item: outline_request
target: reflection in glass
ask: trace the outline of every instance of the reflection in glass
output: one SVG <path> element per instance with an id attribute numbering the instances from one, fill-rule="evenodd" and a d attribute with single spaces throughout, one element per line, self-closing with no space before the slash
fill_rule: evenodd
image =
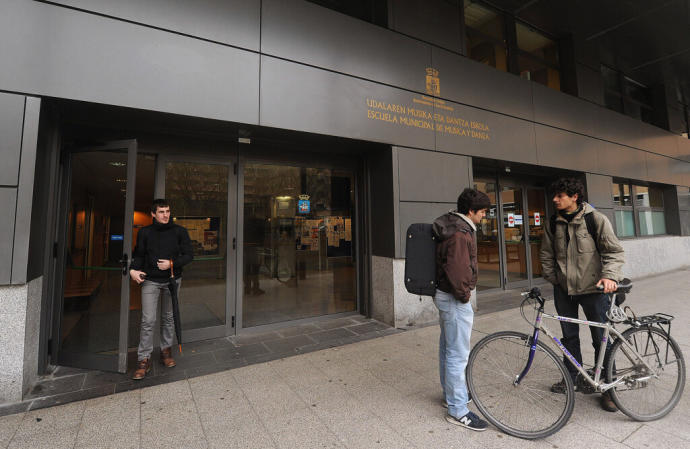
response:
<path id="1" fill-rule="evenodd" d="M 528 53 L 545 62 L 551 65 L 557 66 L 559 62 L 557 42 L 547 37 L 535 30 L 517 21 L 516 26 L 517 41 L 518 47 L 521 51 Z"/>
<path id="2" fill-rule="evenodd" d="M 61 356 L 67 357 L 71 354 L 89 354 L 103 356 L 118 356 L 122 273 L 120 261 L 123 253 L 125 194 L 127 182 L 127 153 L 99 151 L 72 154 L 71 188 L 68 220 L 67 249 L 63 290 L 63 311 L 60 329 Z"/>
<path id="3" fill-rule="evenodd" d="M 529 239 L 531 255 L 532 277 L 534 278 L 541 277 L 542 273 L 542 269 L 539 257 L 539 252 L 544 233 L 545 226 L 548 225 L 549 217 L 546 216 L 546 212 L 545 193 L 544 189 L 537 189 L 531 188 L 527 190 L 528 204 L 529 232 Z"/>
<path id="4" fill-rule="evenodd" d="M 504 32 L 504 26 L 502 16 L 493 10 L 482 6 L 469 0 L 465 0 L 464 5 L 464 11 L 467 36 L 467 49 L 469 57 L 480 62 L 491 66 L 503 71 L 507 71 L 507 62 Z"/>
<path id="5" fill-rule="evenodd" d="M 522 189 L 507 186 L 503 186 L 501 194 L 505 243 L 506 265 L 506 272 L 507 282 L 513 282 L 528 279 L 527 270 L 526 249 L 523 237 L 524 233 L 524 213 L 522 199 Z"/>
<path id="6" fill-rule="evenodd" d="M 479 271 L 478 276 L 477 287 L 478 291 L 501 287 L 500 272 L 500 256 L 498 234 L 498 212 L 496 202 L 496 183 L 491 181 L 487 181 L 476 180 L 473 187 L 489 196 L 491 205 L 485 217 L 477 227 L 477 249 L 478 267 Z"/>
<path id="7" fill-rule="evenodd" d="M 626 206 L 632 206 L 631 200 L 630 193 L 630 185 L 626 183 L 614 183 L 612 187 L 613 200 L 615 205 Z"/>
<path id="8" fill-rule="evenodd" d="M 652 186 L 649 187 L 645 186 L 640 186 L 634 185 L 635 197 L 635 205 L 641 207 L 654 207 L 663 208 L 663 192 L 660 188 Z"/>
<path id="9" fill-rule="evenodd" d="M 640 225 L 640 235 L 644 236 L 655 235 L 661 235 L 666 234 L 665 219 L 664 212 L 660 211 L 638 211 L 638 218 Z"/>
<path id="10" fill-rule="evenodd" d="M 180 312 L 183 330 L 223 325 L 226 321 L 226 296 L 228 181 L 229 167 L 225 165 L 203 164 L 180 162 L 170 162 L 166 164 L 165 196 L 170 204 L 172 220 L 177 224 L 187 229 L 193 246 L 194 261 L 185 267 L 179 295 L 180 303 Z"/>
<path id="11" fill-rule="evenodd" d="M 633 215 L 633 210 L 615 210 L 614 214 L 616 230 L 616 235 L 619 237 L 631 237 L 635 235 L 635 229 Z"/>
<path id="12" fill-rule="evenodd" d="M 553 89 L 560 91 L 560 72 L 558 69 L 551 67 L 536 59 L 522 55 L 521 54 L 518 58 L 518 69 L 521 77 L 530 80 L 537 82 Z"/>
<path id="13" fill-rule="evenodd" d="M 337 170 L 250 163 L 244 167 L 244 203 L 243 304 L 242 309 L 243 327 L 247 327 L 356 310 L 356 269 L 353 250 L 355 238 L 354 231 L 354 186 L 352 173 Z"/>

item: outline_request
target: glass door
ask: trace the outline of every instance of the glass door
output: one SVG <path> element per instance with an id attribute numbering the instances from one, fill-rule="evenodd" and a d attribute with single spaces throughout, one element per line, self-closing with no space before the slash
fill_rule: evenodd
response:
<path id="1" fill-rule="evenodd" d="M 530 276 L 532 283 L 541 280 L 542 276 L 542 270 L 539 255 L 541 244 L 545 230 L 545 226 L 548 226 L 549 219 L 546 208 L 546 189 L 531 187 L 526 189 L 527 193 L 528 226 L 529 256 L 531 260 L 531 271 Z"/>
<path id="2" fill-rule="evenodd" d="M 529 284 L 528 257 L 525 235 L 526 224 L 523 189 L 520 185 L 501 185 L 500 192 L 501 212 L 504 241 L 503 247 L 504 259 L 504 284 L 506 288 L 519 288 Z"/>
<path id="3" fill-rule="evenodd" d="M 58 253 L 62 254 L 61 283 L 56 289 L 60 294 L 57 300 L 60 316 L 56 321 L 57 349 L 57 361 L 61 365 L 126 373 L 130 299 L 128 264 L 131 256 L 137 148 L 136 141 L 128 140 L 72 150 L 64 163 L 61 237 Z"/>
<path id="4" fill-rule="evenodd" d="M 502 288 L 501 271 L 501 260 L 499 224 L 499 217 L 497 203 L 497 181 L 489 179 L 476 179 L 474 185 L 476 189 L 486 194 L 490 199 L 490 206 L 485 217 L 477 227 L 477 244 L 478 272 L 477 290 L 480 291 L 498 288 Z"/>
<path id="5" fill-rule="evenodd" d="M 301 166 L 295 166 L 256 162 L 247 162 L 243 167 L 243 283 L 240 313 L 242 328 L 260 326 L 330 314 L 357 311 L 357 266 L 354 252 L 356 247 L 355 218 L 354 172 L 347 170 Z"/>
<path id="6" fill-rule="evenodd" d="M 158 179 L 155 196 L 167 199 L 171 209 L 171 218 L 175 224 L 182 226 L 188 231 L 194 249 L 194 261 L 185 266 L 179 294 L 183 341 L 193 341 L 225 336 L 234 333 L 235 251 L 236 245 L 235 222 L 236 199 L 235 188 L 235 177 L 232 162 L 209 159 L 192 160 L 161 155 L 158 167 Z"/>

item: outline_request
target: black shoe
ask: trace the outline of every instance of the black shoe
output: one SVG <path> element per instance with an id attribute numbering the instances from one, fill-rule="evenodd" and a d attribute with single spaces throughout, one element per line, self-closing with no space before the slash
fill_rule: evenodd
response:
<path id="1" fill-rule="evenodd" d="M 478 431 L 483 431 L 487 429 L 488 423 L 480 418 L 470 410 L 467 414 L 459 418 L 454 417 L 448 414 L 446 416 L 446 420 L 450 423 L 467 428 L 471 430 Z"/>
<path id="2" fill-rule="evenodd" d="M 617 412 L 618 408 L 611 398 L 610 393 L 609 391 L 603 393 L 600 399 L 600 403 L 603 410 L 610 412 Z"/>
<path id="3" fill-rule="evenodd" d="M 595 393 L 596 391 L 595 387 L 586 380 L 582 375 L 578 374 L 575 384 L 576 384 L 576 390 L 586 395 Z M 589 372 L 590 377 L 594 378 L 594 374 Z"/>
<path id="4" fill-rule="evenodd" d="M 561 379 L 560 381 L 552 385 L 550 389 L 551 392 L 559 394 L 565 394 L 566 390 L 566 383 L 564 379 Z M 575 390 L 576 391 L 578 390 L 578 386 L 576 382 L 573 382 Z"/>

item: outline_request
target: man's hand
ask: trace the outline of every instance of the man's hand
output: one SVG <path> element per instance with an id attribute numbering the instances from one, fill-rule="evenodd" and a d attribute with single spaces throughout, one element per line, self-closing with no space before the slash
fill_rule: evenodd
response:
<path id="1" fill-rule="evenodd" d="M 166 259 L 158 259 L 157 265 L 159 270 L 164 271 L 169 270 L 170 268 L 171 261 Z"/>
<path id="2" fill-rule="evenodd" d="M 132 269 L 129 272 L 131 278 L 138 284 L 140 284 L 145 280 L 146 274 L 145 272 Z"/>
<path id="3" fill-rule="evenodd" d="M 616 282 L 610 279 L 604 278 L 603 278 L 599 280 L 600 281 L 596 284 L 598 288 L 598 286 L 603 285 L 604 289 L 604 293 L 610 293 L 614 292 L 617 288 L 618 286 Z"/>

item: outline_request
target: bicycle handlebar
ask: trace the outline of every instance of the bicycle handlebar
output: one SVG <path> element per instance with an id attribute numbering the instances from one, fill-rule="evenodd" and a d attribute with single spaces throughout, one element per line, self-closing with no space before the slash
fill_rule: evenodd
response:
<path id="1" fill-rule="evenodd" d="M 627 278 L 624 278 L 621 282 L 617 284 L 617 288 L 615 291 L 611 292 L 611 294 L 618 293 L 623 293 L 623 294 L 627 293 L 631 290 L 633 285 L 631 280 Z M 597 290 L 603 291 L 605 286 L 601 285 L 596 285 Z"/>

